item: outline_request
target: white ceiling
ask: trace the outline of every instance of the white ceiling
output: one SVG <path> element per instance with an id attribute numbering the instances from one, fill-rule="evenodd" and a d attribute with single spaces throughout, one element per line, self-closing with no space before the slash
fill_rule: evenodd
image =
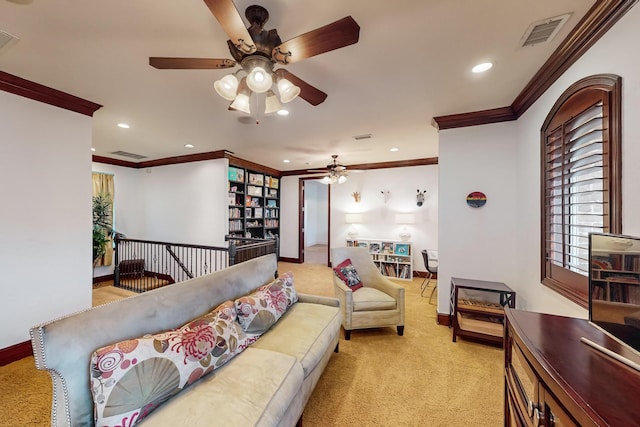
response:
<path id="1" fill-rule="evenodd" d="M 285 171 L 326 165 L 334 152 L 345 165 L 434 157 L 438 156 L 437 131 L 431 124 L 432 117 L 509 106 L 552 52 L 593 4 L 594 0 L 320 0 L 235 0 L 236 6 L 243 18 L 246 7 L 257 2 L 271 13 L 265 29 L 276 28 L 284 41 L 349 15 L 361 26 L 359 43 L 286 66 L 288 70 L 329 95 L 326 101 L 315 108 L 299 98 L 287 105 L 291 114 L 287 117 L 262 117 L 259 125 L 242 118 L 244 113 L 227 111 L 228 103 L 215 93 L 212 83 L 230 70 L 159 70 L 148 66 L 148 56 L 230 58 L 224 32 L 202 0 L 0 0 L 0 29 L 19 37 L 19 41 L 0 53 L 0 70 L 103 105 L 93 116 L 93 144 L 96 155 L 129 160 L 109 153 L 119 150 L 148 156 L 148 160 L 227 149 L 241 158 Z M 520 48 L 521 37 L 532 22 L 572 12 L 571 18 L 551 43 Z M 482 75 L 471 74 L 471 66 L 487 61 L 495 63 L 493 69 Z M 374 138 L 357 142 L 352 136 L 371 133 Z M 132 125 L 128 131 L 115 126 L 121 121 Z M 399 152 L 389 152 L 390 147 L 399 147 Z M 196 148 L 184 148 L 188 142 Z"/>

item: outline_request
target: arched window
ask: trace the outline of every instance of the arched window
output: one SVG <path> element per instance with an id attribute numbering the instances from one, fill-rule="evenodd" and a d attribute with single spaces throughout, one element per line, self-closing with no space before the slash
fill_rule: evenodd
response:
<path id="1" fill-rule="evenodd" d="M 593 232 L 605 232 L 620 233 L 622 229 L 621 200 L 621 77 L 608 74 L 587 77 L 573 84 L 558 100 L 547 117 L 541 129 L 542 171 L 541 176 L 542 201 L 541 256 L 542 283 L 584 307 L 588 307 L 588 233 Z"/>

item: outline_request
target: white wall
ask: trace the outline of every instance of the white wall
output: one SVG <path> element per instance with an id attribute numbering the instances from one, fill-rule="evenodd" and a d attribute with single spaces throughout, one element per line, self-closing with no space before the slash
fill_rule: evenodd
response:
<path id="1" fill-rule="evenodd" d="M 402 226 L 394 223 L 394 214 L 399 213 L 414 213 L 416 217 L 416 224 L 408 226 L 414 246 L 414 270 L 425 271 L 420 252 L 423 249 L 437 249 L 438 235 L 438 165 L 371 170 L 350 174 L 346 183 L 330 185 L 331 210 L 330 215 L 331 224 L 330 237 L 332 247 L 344 246 L 350 225 L 345 223 L 345 213 L 363 213 L 364 223 L 356 226 L 359 238 L 368 238 L 397 240 Z M 282 179 L 282 189 L 281 256 L 294 258 L 298 256 L 298 177 L 289 176 Z M 426 200 L 421 208 L 416 205 L 417 188 L 427 191 Z M 389 202 L 385 204 L 381 193 L 388 189 L 392 195 Z M 361 202 L 357 204 L 351 194 L 356 191 L 361 194 Z"/>
<path id="2" fill-rule="evenodd" d="M 511 230 L 514 234 L 515 250 L 499 261 L 501 266 L 507 266 L 513 278 L 508 284 L 517 291 L 517 307 L 528 310 L 586 318 L 587 311 L 540 284 L 540 128 L 549 111 L 558 98 L 572 83 L 586 76 L 602 73 L 614 73 L 623 77 L 623 230 L 625 234 L 640 235 L 640 194 L 637 190 L 637 184 L 640 180 L 640 169 L 637 165 L 640 160 L 640 122 L 636 117 L 640 108 L 640 58 L 637 54 L 637 39 L 640 26 L 640 8 L 634 7 L 550 88 L 517 122 L 445 131 L 440 133 L 441 194 L 449 193 L 457 185 L 449 180 L 475 164 L 474 159 L 468 157 L 454 158 L 455 152 L 481 150 L 488 156 L 501 156 L 502 145 L 490 144 L 490 140 L 502 141 L 505 146 L 511 138 L 512 156 L 509 161 L 513 166 L 508 173 L 500 169 L 488 170 L 477 180 L 483 180 L 497 173 L 503 176 L 505 180 L 516 184 L 512 208 L 496 217 L 516 226 Z M 465 242 L 463 250 L 440 253 L 442 269 L 454 274 L 459 266 L 467 263 L 468 247 L 481 247 L 485 244 L 479 236 L 468 236 L 451 221 L 440 221 L 441 245 L 447 245 L 450 240 Z M 449 287 L 444 276 L 439 282 L 439 312 L 448 312 L 446 294 Z M 444 205 L 441 209 L 441 218 L 446 220 L 452 212 Z M 482 144 L 478 144 L 477 134 L 482 136 Z M 493 196 L 487 192 L 489 198 L 488 207 Z M 448 147 L 452 141 L 455 147 Z"/>
<path id="3" fill-rule="evenodd" d="M 227 227 L 228 215 L 227 159 L 218 159 L 150 168 L 140 171 L 141 203 L 143 208 L 140 234 L 132 232 L 130 237 L 179 243 L 187 243 L 216 246 L 228 246 L 224 241 Z"/>
<path id="4" fill-rule="evenodd" d="M 440 133 L 439 158 L 440 171 L 439 228 L 438 311 L 448 313 L 450 283 L 451 277 L 459 277 L 503 282 L 510 286 L 516 286 L 516 265 L 514 261 L 516 226 L 516 165 L 513 160 L 516 155 L 516 123 L 510 122 L 444 131 Z M 488 198 L 484 207 L 474 208 L 467 205 L 466 196 L 473 191 L 483 192 Z M 537 195 L 530 195 L 532 199 L 537 199 Z"/>
<path id="5" fill-rule="evenodd" d="M 91 136 L 91 118 L 83 115 L 0 91 L 0 270 L 2 274 L 0 281 L 0 349 L 29 340 L 28 329 L 39 323 L 86 308 L 91 306 Z"/>
<path id="6" fill-rule="evenodd" d="M 305 246 L 311 246 L 319 244 L 328 244 L 329 231 L 328 228 L 328 190 L 327 185 L 309 179 L 305 184 L 305 197 L 306 201 L 305 224 Z"/>
<path id="7" fill-rule="evenodd" d="M 227 159 L 210 160 L 142 169 L 135 169 L 93 162 L 93 171 L 113 174 L 115 190 L 115 229 L 133 239 L 140 239 L 219 246 L 227 246 L 224 239 L 228 217 L 227 202 Z"/>

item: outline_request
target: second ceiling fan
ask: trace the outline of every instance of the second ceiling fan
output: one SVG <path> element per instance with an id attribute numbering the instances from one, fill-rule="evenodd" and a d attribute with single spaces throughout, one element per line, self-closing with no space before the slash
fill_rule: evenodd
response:
<path id="1" fill-rule="evenodd" d="M 358 42 L 360 28 L 353 18 L 349 16 L 286 41 L 282 42 L 276 29 L 265 30 L 264 25 L 269 18 L 268 10 L 258 5 L 249 6 L 244 13 L 250 25 L 247 29 L 232 0 L 203 0 L 229 37 L 227 43 L 233 59 L 189 58 L 165 57 L 149 57 L 149 65 L 159 69 L 226 69 L 239 64 L 247 75 L 238 81 L 237 76 L 238 72 L 226 76 L 216 82 L 216 90 L 223 98 L 233 101 L 231 109 L 245 110 L 234 105 L 240 98 L 253 92 L 260 93 L 267 93 L 267 105 L 273 92 L 270 87 L 275 80 L 282 102 L 288 102 L 298 96 L 315 106 L 326 100 L 327 94 L 309 84 L 283 68 L 274 69 L 275 63 L 285 65 L 350 45 Z"/>

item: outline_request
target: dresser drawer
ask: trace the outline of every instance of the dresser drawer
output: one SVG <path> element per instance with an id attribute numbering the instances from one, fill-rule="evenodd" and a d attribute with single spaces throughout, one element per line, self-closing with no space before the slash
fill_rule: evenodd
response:
<path id="1" fill-rule="evenodd" d="M 509 388 L 512 392 L 514 401 L 514 405 L 518 407 L 520 413 L 524 414 L 526 425 L 534 426 L 534 422 L 533 417 L 535 408 L 539 399 L 539 382 L 533 370 L 530 366 L 520 349 L 514 341 L 510 342 L 511 349 L 510 353 L 511 357 L 508 363 L 506 375 Z"/>

